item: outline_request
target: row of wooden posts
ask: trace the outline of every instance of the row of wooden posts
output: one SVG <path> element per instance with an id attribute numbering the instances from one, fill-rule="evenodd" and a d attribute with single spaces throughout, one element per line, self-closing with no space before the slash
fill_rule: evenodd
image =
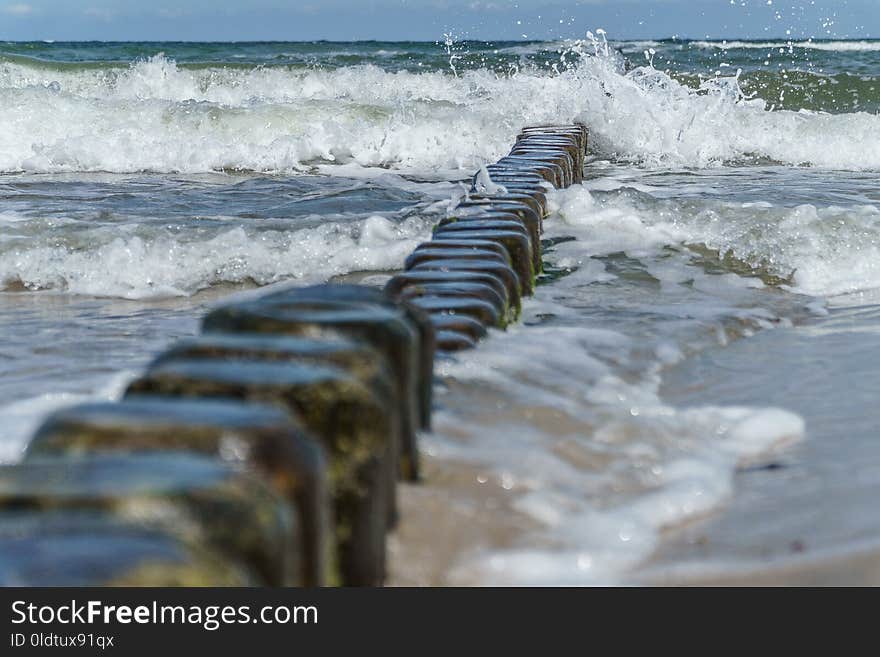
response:
<path id="1" fill-rule="evenodd" d="M 352 285 L 289 286 L 216 308 L 204 318 L 201 335 L 170 345 L 126 391 L 120 401 L 79 405 L 53 413 L 36 431 L 21 462 L 0 469 L 0 585 L 192 585 L 381 586 L 386 578 L 386 535 L 398 522 L 396 482 L 420 480 L 418 434 L 431 428 L 433 360 L 476 345 L 490 327 L 503 328 L 519 316 L 522 297 L 531 294 L 542 270 L 541 237 L 548 188 L 581 182 L 588 133 L 581 125 L 529 127 L 523 130 L 510 154 L 476 174 L 470 193 L 436 226 L 431 241 L 419 245 L 384 289 Z"/>

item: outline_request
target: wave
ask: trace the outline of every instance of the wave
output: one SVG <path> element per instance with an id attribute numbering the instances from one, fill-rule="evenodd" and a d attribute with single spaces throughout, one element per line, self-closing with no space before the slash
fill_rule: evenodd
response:
<path id="1" fill-rule="evenodd" d="M 0 289 L 50 289 L 91 296 L 136 299 L 191 295 L 201 290 L 220 284 L 268 284 L 289 278 L 316 282 L 353 271 L 387 270 L 401 267 L 406 256 L 430 234 L 431 220 L 413 217 L 397 224 L 377 215 L 355 222 L 335 222 L 328 219 L 315 227 L 289 231 L 271 230 L 252 231 L 240 226 L 205 235 L 199 230 L 169 233 L 141 226 L 121 231 L 118 226 L 95 227 L 87 231 L 73 230 L 63 236 L 52 234 L 7 246 L 0 240 Z"/>
<path id="2" fill-rule="evenodd" d="M 759 202 L 736 202 L 711 199 L 656 199 L 650 194 L 629 189 L 599 192 L 576 187 L 558 192 L 554 198 L 560 209 L 561 222 L 594 254 L 607 254 L 625 251 L 629 253 L 661 250 L 665 245 L 692 250 L 697 259 L 709 256 L 724 264 L 726 270 L 750 277 L 743 280 L 762 287 L 762 280 L 812 297 L 831 297 L 880 289 L 880 206 L 869 204 L 823 207 L 808 203 L 791 206 Z"/>
<path id="3" fill-rule="evenodd" d="M 723 40 L 719 41 L 690 41 L 688 45 L 699 48 L 708 48 L 728 50 L 741 49 L 774 49 L 785 48 L 804 49 L 837 52 L 880 52 L 880 40 L 828 41 L 815 41 L 811 40 L 801 41 L 786 40 L 770 41 L 732 41 Z"/>
<path id="4" fill-rule="evenodd" d="M 870 113 L 827 114 L 811 111 L 767 111 L 777 99 L 746 98 L 736 77 L 718 77 L 693 88 L 648 65 L 627 70 L 622 56 L 601 44 L 575 43 L 554 72 L 524 67 L 507 76 L 483 68 L 459 73 L 388 71 L 371 64 L 326 70 L 281 67 L 227 67 L 183 68 L 161 54 L 125 67 L 102 66 L 52 70 L 16 61 L 0 62 L 0 172 L 200 172 L 224 170 L 279 171 L 300 170 L 317 162 L 385 167 L 402 171 L 472 170 L 504 153 L 523 124 L 582 121 L 591 129 L 595 154 L 649 165 L 707 167 L 727 162 L 755 160 L 853 170 L 880 168 L 880 117 Z"/>
<path id="5" fill-rule="evenodd" d="M 813 71 L 789 70 L 782 76 L 777 71 L 753 70 L 739 74 L 737 82 L 744 95 L 765 100 L 769 108 L 796 111 L 805 110 L 838 114 L 853 113 L 861 111 L 877 114 L 880 109 L 880 78 L 874 76 L 849 73 L 830 74 Z M 705 80 L 705 75 L 675 73 L 675 79 L 697 90 Z"/>

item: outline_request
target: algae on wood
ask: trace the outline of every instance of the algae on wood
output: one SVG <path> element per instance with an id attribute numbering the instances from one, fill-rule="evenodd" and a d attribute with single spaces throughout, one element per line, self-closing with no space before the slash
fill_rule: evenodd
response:
<path id="1" fill-rule="evenodd" d="M 305 426 L 327 449 L 330 465 L 329 471 L 333 494 L 340 567 L 344 585 L 380 585 L 384 579 L 385 557 L 385 536 L 388 526 L 389 495 L 394 495 L 394 467 L 392 434 L 389 416 L 394 411 L 363 384 L 342 370 L 327 366 L 286 363 L 181 359 L 163 363 L 149 370 L 129 387 L 127 395 L 140 394 L 203 398 L 228 398 L 273 404 L 298 415 Z"/>
<path id="2" fill-rule="evenodd" d="M 327 480 L 327 459 L 323 448 L 292 415 L 277 408 L 231 400 L 200 400 L 143 396 L 112 403 L 91 403 L 56 411 L 41 425 L 28 447 L 25 459 L 53 456 L 79 456 L 91 454 L 141 455 L 146 452 L 185 451 L 219 458 L 231 464 L 250 468 L 259 473 L 282 495 L 290 501 L 302 528 L 301 543 L 289 546 L 297 553 L 291 557 L 302 565 L 302 581 L 307 586 L 322 586 L 330 579 L 332 544 L 329 484 Z"/>
<path id="3" fill-rule="evenodd" d="M 213 458 L 183 453 L 155 452 L 134 458 L 114 455 L 100 455 L 36 458 L 16 465 L 0 467 L 0 514 L 7 523 L 14 522 L 17 513 L 101 512 L 121 521 L 167 532 L 193 543 L 202 543 L 258 573 L 264 583 L 274 586 L 300 585 L 302 568 L 293 559 L 298 552 L 290 547 L 299 541 L 299 527 L 292 506 L 257 476 Z"/>

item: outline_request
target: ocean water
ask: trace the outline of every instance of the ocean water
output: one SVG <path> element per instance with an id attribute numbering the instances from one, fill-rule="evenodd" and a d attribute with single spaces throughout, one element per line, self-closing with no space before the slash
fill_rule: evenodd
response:
<path id="1" fill-rule="evenodd" d="M 523 323 L 492 335 L 479 349 L 438 365 L 436 429 L 424 441 L 429 481 L 404 492 L 404 522 L 391 544 L 396 583 L 586 584 L 631 581 L 653 558 L 670 572 L 741 572 L 761 561 L 763 540 L 782 546 L 774 557 L 785 561 L 789 535 L 817 533 L 816 558 L 880 544 L 880 523 L 871 511 L 880 481 L 866 456 L 879 417 L 851 373 L 873 366 L 880 266 L 880 41 L 607 41 L 602 33 L 580 41 L 500 43 L 0 43 L 0 461 L 17 460 L 35 424 L 52 408 L 91 398 L 113 398 L 162 346 L 196 331 L 200 314 L 220 299 L 281 281 L 384 280 L 448 210 L 475 169 L 505 153 L 524 124 L 581 121 L 591 129 L 585 184 L 551 194 L 552 214 L 545 224 L 547 279 L 525 306 Z M 734 530 L 759 490 L 774 490 L 776 472 L 786 472 L 786 495 L 767 493 L 769 517 L 788 514 L 803 500 L 823 500 L 825 516 L 802 513 L 776 537 Z M 693 525 L 742 538 L 719 558 L 663 549 Z M 837 467 L 820 469 L 832 444 Z"/>

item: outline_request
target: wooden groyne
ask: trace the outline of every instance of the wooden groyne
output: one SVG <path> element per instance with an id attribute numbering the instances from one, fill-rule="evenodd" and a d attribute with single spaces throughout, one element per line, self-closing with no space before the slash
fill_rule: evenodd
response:
<path id="1" fill-rule="evenodd" d="M 471 191 L 435 228 L 431 240 L 418 246 L 383 289 L 348 284 L 275 288 L 255 298 L 218 307 L 204 318 L 201 335 L 171 345 L 129 386 L 120 402 L 82 404 L 53 413 L 37 430 L 21 463 L 0 468 L 0 583 L 7 585 L 269 585 L 274 586 L 383 585 L 386 569 L 386 535 L 397 523 L 397 482 L 420 480 L 418 434 L 430 429 L 434 358 L 476 346 L 490 327 L 503 328 L 518 319 L 523 297 L 532 294 L 542 270 L 541 235 L 548 189 L 581 182 L 588 135 L 581 125 L 524 128 L 509 155 L 475 174 Z"/>

